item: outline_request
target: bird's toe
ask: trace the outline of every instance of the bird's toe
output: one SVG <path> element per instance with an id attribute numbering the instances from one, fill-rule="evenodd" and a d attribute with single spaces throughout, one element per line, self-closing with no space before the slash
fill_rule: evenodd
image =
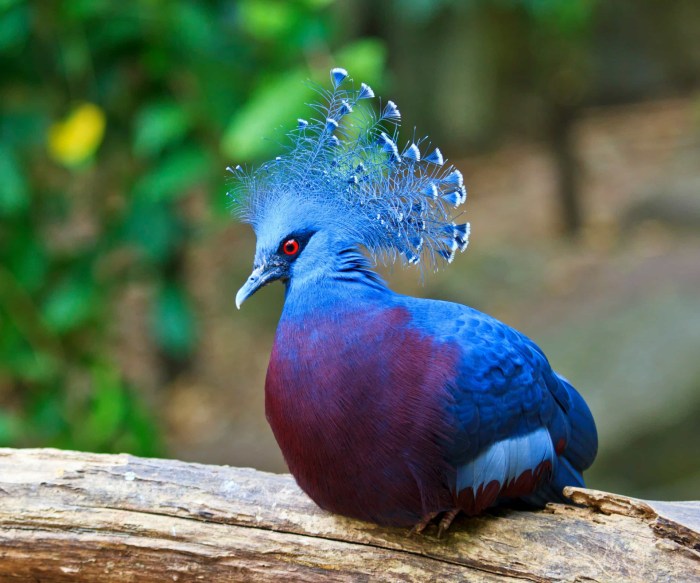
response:
<path id="1" fill-rule="evenodd" d="M 422 534 L 425 529 L 428 525 L 439 513 L 438 511 L 426 514 L 409 532 L 408 536 L 418 535 Z"/>
<path id="2" fill-rule="evenodd" d="M 439 522 L 437 537 L 440 538 L 445 534 L 450 527 L 453 521 L 460 511 L 460 508 L 455 508 L 446 513 Z"/>

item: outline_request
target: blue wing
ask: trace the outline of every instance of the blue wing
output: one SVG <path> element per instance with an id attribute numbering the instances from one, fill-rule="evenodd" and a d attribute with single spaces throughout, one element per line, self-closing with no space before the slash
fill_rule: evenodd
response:
<path id="1" fill-rule="evenodd" d="M 591 465 L 597 450 L 597 434 L 591 413 L 582 398 L 566 380 L 553 371 L 542 351 L 528 338 L 499 321 L 468 307 L 442 302 L 431 302 L 431 308 L 422 307 L 418 325 L 427 328 L 449 345 L 457 345 L 461 355 L 456 381 L 450 389 L 453 401 L 449 405 L 455 437 L 447 458 L 455 469 L 454 492 L 460 507 L 468 513 L 476 514 L 502 498 L 523 498 L 532 503 L 542 504 L 548 501 L 563 501 L 562 490 L 565 485 L 583 486 L 582 471 Z"/>

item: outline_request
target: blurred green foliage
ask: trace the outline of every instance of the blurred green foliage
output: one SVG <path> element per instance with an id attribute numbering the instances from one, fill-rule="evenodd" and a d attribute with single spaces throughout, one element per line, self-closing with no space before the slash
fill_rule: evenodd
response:
<path id="1" fill-rule="evenodd" d="M 110 349 L 125 289 L 133 282 L 146 282 L 153 292 L 148 326 L 161 354 L 165 382 L 171 363 L 186 363 L 198 343 L 197 317 L 184 283 L 182 257 L 188 244 L 207 233 L 202 221 L 186 204 L 193 192 L 204 193 L 215 216 L 227 216 L 224 168 L 229 160 L 240 162 L 265 155 L 277 144 L 260 139 L 299 114 L 312 92 L 305 79 L 319 79 L 334 62 L 329 46 L 334 33 L 327 0 L 254 0 L 197 2 L 193 0 L 77 0 L 57 3 L 2 0 L 0 4 L 0 279 L 0 445 L 44 445 L 100 451 L 126 451 L 149 455 L 162 451 L 156 414 L 146 405 L 139 389 L 126 379 Z M 370 38 L 340 47 L 336 56 L 363 78 L 379 80 L 384 64 L 383 44 Z"/>

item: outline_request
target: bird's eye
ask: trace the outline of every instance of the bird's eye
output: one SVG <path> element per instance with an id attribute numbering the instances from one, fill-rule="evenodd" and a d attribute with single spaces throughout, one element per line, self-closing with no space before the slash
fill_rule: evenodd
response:
<path id="1" fill-rule="evenodd" d="M 282 248 L 283 253 L 289 256 L 293 256 L 298 252 L 300 247 L 298 241 L 292 238 L 287 240 L 283 243 Z"/>

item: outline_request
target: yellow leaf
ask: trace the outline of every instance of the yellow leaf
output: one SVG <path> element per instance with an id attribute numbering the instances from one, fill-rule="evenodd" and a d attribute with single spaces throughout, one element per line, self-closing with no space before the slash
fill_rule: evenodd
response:
<path id="1" fill-rule="evenodd" d="M 49 154 L 58 162 L 66 166 L 77 166 L 92 156 L 101 143 L 104 135 L 106 120 L 104 112 L 96 105 L 89 103 L 78 105 L 63 121 L 56 122 L 49 128 L 48 141 Z"/>

